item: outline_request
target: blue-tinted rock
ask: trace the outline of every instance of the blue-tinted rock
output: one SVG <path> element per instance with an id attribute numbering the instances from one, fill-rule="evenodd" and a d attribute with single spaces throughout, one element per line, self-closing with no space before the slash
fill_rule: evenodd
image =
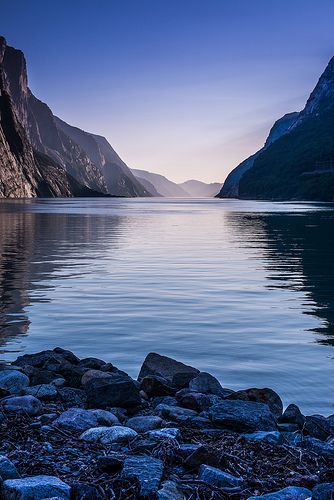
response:
<path id="1" fill-rule="evenodd" d="M 27 387 L 24 392 L 28 395 L 31 395 L 43 401 L 44 400 L 53 400 L 57 398 L 58 394 L 58 392 L 56 388 L 53 384 L 41 384 L 35 386 Z"/>
<path id="2" fill-rule="evenodd" d="M 121 476 L 125 479 L 138 478 L 140 485 L 140 495 L 143 497 L 147 497 L 154 496 L 157 492 L 159 488 L 164 468 L 162 461 L 154 458 L 142 456 L 132 456 L 125 459 Z"/>
<path id="3" fill-rule="evenodd" d="M 260 430 L 266 431 L 277 430 L 277 425 L 276 420 L 266 404 L 254 402 L 237 400 L 233 401 L 229 401 L 225 400 L 212 407 L 209 412 L 210 417 L 214 424 L 218 425 L 221 427 L 238 432 L 252 432 Z"/>
<path id="4" fill-rule="evenodd" d="M 43 407 L 40 401 L 33 396 L 27 395 L 25 396 L 15 396 L 7 398 L 1 401 L 1 405 L 4 411 L 11 413 L 26 414 L 26 415 L 35 416 L 42 412 Z"/>
<path id="5" fill-rule="evenodd" d="M 150 439 L 158 440 L 167 439 L 179 439 L 181 435 L 179 429 L 175 428 L 162 428 L 160 429 L 149 431 L 146 436 Z"/>
<path id="6" fill-rule="evenodd" d="M 96 409 L 98 410 L 90 410 L 90 411 L 97 419 L 99 425 L 104 426 L 120 425 L 120 423 L 116 415 L 113 413 L 109 411 L 101 409 Z"/>
<path id="7" fill-rule="evenodd" d="M 186 497 L 184 495 L 180 489 L 178 489 L 177 484 L 173 481 L 167 480 L 162 484 L 162 488 L 157 492 L 157 500 L 185 500 Z"/>
<path id="8" fill-rule="evenodd" d="M 312 491 L 312 500 L 333 500 L 334 496 L 334 483 L 323 483 L 314 487 Z"/>
<path id="9" fill-rule="evenodd" d="M 3 480 L 12 479 L 16 479 L 20 477 L 20 475 L 17 470 L 15 466 L 8 458 L 4 456 L 0 456 L 0 475 Z"/>
<path id="10" fill-rule="evenodd" d="M 189 384 L 189 388 L 194 391 L 198 393 L 215 395 L 223 398 L 233 393 L 233 391 L 228 389 L 223 388 L 220 383 L 215 377 L 208 373 L 204 372 L 200 372 L 197 376 L 192 379 Z"/>
<path id="11" fill-rule="evenodd" d="M 4 481 L 3 486 L 3 497 L 7 500 L 41 500 L 54 497 L 62 499 L 70 499 L 70 487 L 62 481 L 56 477 L 40 475 L 40 476 L 27 477 L 22 479 L 13 479 Z"/>
<path id="12" fill-rule="evenodd" d="M 133 417 L 127 420 L 126 425 L 134 430 L 139 433 L 143 433 L 160 428 L 163 421 L 160 417 L 156 416 L 136 416 L 138 417 Z"/>
<path id="13" fill-rule="evenodd" d="M 234 476 L 217 468 L 206 465 L 201 465 L 199 473 L 199 479 L 203 481 L 218 487 L 221 488 L 225 488 L 238 487 L 242 485 L 244 481 L 244 478 Z"/>
<path id="14" fill-rule="evenodd" d="M 93 413 L 88 410 L 83 409 L 79 408 L 70 408 L 61 414 L 58 419 L 55 420 L 54 424 L 60 428 L 70 432 L 77 433 L 81 433 L 90 428 L 98 426 L 98 419 Z"/>
<path id="15" fill-rule="evenodd" d="M 297 446 L 309 450 L 322 456 L 328 458 L 334 458 L 334 445 L 320 440 L 312 437 L 305 437 L 302 439 L 298 436 L 295 441 L 295 446 Z"/>
<path id="16" fill-rule="evenodd" d="M 235 392 L 227 397 L 227 399 L 232 400 L 237 400 L 248 401 L 266 404 L 275 417 L 278 418 L 282 416 L 283 410 L 283 405 L 282 401 L 280 397 L 276 392 L 269 388 L 251 388 L 242 390 Z"/>
<path id="17" fill-rule="evenodd" d="M 243 434 L 244 437 L 248 439 L 259 440 L 272 444 L 281 444 L 283 441 L 283 436 L 277 431 L 258 431 L 256 432 L 247 434 Z"/>
<path id="18" fill-rule="evenodd" d="M 305 488 L 291 486 L 275 492 L 273 492 L 260 496 L 253 496 L 248 498 L 248 500 L 263 500 L 305 500 L 312 497 L 312 492 Z"/>
<path id="19" fill-rule="evenodd" d="M 29 380 L 28 376 L 21 372 L 16 370 L 9 369 L 5 369 L 0 371 L 0 388 L 5 390 L 12 394 L 20 394 L 29 384 Z"/>
<path id="20" fill-rule="evenodd" d="M 331 427 L 327 419 L 320 415 L 313 415 L 311 416 L 306 416 L 304 425 L 303 429 L 303 433 L 305 433 L 311 436 L 324 441 L 330 436 L 332 432 Z"/>
<path id="21" fill-rule="evenodd" d="M 110 427 L 97 427 L 86 430 L 79 438 L 83 440 L 89 442 L 99 442 L 103 444 L 108 444 L 128 442 L 129 441 L 137 436 L 137 434 L 134 430 L 127 427 L 119 426 L 114 426 Z"/>
<path id="22" fill-rule="evenodd" d="M 186 387 L 193 378 L 199 374 L 199 370 L 168 357 L 160 355 L 156 353 L 149 353 L 145 359 L 139 374 L 138 379 L 140 381 L 145 377 L 150 375 L 162 377 L 164 379 L 173 387 L 180 388 Z"/>
<path id="23" fill-rule="evenodd" d="M 305 418 L 302 414 L 300 410 L 297 405 L 293 404 L 290 404 L 285 410 L 282 415 L 279 419 L 279 422 L 285 423 L 289 423 L 298 425 L 299 428 L 302 428 L 305 422 Z"/>

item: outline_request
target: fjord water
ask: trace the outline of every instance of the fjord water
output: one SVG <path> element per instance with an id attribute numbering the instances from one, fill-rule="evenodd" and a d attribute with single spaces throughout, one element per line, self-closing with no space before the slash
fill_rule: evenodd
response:
<path id="1" fill-rule="evenodd" d="M 0 202 L 0 323 L 1 359 L 12 360 L 19 354 L 60 346 L 72 350 L 81 357 L 92 356 L 111 361 L 135 377 L 145 355 L 151 350 L 168 355 L 216 375 L 224 386 L 236 389 L 250 387 L 271 387 L 280 393 L 285 403 L 295 402 L 307 413 L 334 413 L 333 373 L 334 369 L 334 252 L 333 245 L 334 205 L 312 203 L 280 203 L 203 199 L 90 199 L 4 200 Z"/>

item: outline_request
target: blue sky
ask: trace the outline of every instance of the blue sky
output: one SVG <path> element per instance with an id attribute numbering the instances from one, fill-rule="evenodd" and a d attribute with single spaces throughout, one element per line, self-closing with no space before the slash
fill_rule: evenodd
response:
<path id="1" fill-rule="evenodd" d="M 334 0 L 219 0 L 67 0 L 10 0 L 1 0 L 0 34 L 6 37 L 8 43 L 24 51 L 27 59 L 30 86 L 35 95 L 49 104 L 55 114 L 72 124 L 107 137 L 128 165 L 161 173 L 179 182 L 191 178 L 221 182 L 233 167 L 262 145 L 273 121 L 285 113 L 301 108 L 334 51 Z"/>

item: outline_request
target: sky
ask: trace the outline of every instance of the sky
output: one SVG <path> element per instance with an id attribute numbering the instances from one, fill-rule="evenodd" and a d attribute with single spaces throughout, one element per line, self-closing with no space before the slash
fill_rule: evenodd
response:
<path id="1" fill-rule="evenodd" d="M 30 88 L 37 97 L 48 103 L 54 113 L 71 124 L 106 137 L 128 166 L 160 173 L 178 182 L 193 178 L 209 182 L 222 182 L 231 169 L 262 146 L 273 122 L 285 113 L 301 109 L 324 68 L 334 53 L 334 0 L 94 0 L 1 0 L 0 34 L 6 37 L 8 44 L 21 49 L 26 55 Z"/>

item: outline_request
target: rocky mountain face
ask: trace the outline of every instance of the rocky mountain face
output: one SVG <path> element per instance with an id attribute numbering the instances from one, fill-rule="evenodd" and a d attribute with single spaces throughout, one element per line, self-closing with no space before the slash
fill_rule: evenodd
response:
<path id="1" fill-rule="evenodd" d="M 185 191 L 182 187 L 163 176 L 162 175 L 138 169 L 132 169 L 132 173 L 139 179 L 143 179 L 147 182 L 151 183 L 154 187 L 159 196 L 166 197 L 190 197 L 189 193 Z"/>
<path id="2" fill-rule="evenodd" d="M 188 192 L 191 197 L 215 197 L 220 190 L 222 184 L 218 183 L 206 183 L 196 180 L 192 179 L 184 182 L 178 185 L 187 192 Z"/>
<path id="3" fill-rule="evenodd" d="M 55 117 L 48 106 L 34 96 L 28 86 L 25 57 L 22 52 L 7 45 L 4 38 L 0 38 L 0 126 L 0 196 L 7 197 L 115 195 L 120 196 L 151 196 L 150 192 L 143 187 L 116 153 L 105 138 L 93 135 L 71 126 Z"/>
<path id="4" fill-rule="evenodd" d="M 234 196 L 246 199 L 297 200 L 334 201 L 334 58 L 332 58 L 309 98 L 303 110 L 296 115 L 292 114 L 292 121 L 287 129 L 278 131 L 273 141 L 267 141 L 262 149 L 230 173 L 218 197 L 227 197 Z"/>

